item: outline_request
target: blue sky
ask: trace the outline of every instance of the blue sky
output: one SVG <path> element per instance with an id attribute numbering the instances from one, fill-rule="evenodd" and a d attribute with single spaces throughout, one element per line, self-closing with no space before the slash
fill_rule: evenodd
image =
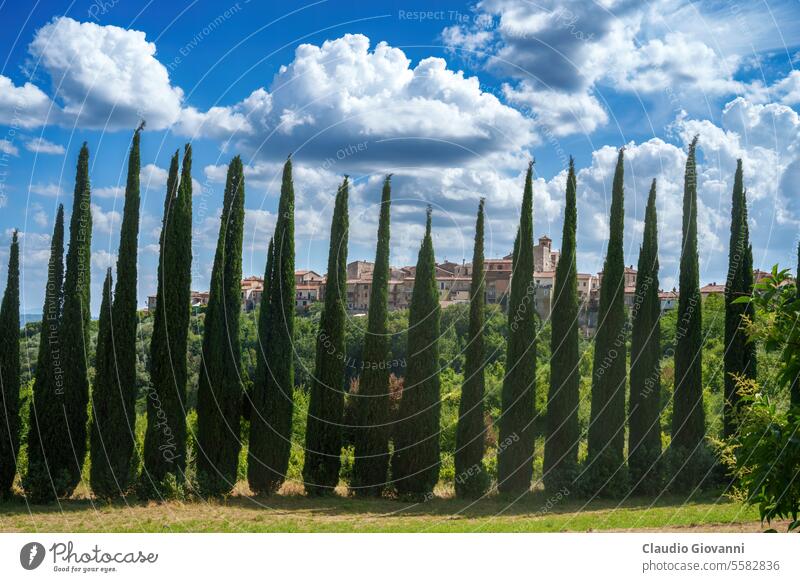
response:
<path id="1" fill-rule="evenodd" d="M 4 286 L 8 243 L 14 227 L 22 232 L 23 312 L 40 312 L 53 218 L 59 201 L 69 210 L 77 153 L 83 140 L 90 145 L 94 210 L 93 307 L 97 310 L 102 271 L 115 263 L 129 140 L 140 117 L 148 124 L 142 140 L 143 188 L 139 294 L 141 304 L 153 291 L 164 181 L 171 154 L 189 140 L 193 143 L 195 188 L 194 288 L 206 289 L 217 231 L 225 164 L 237 153 L 245 160 L 247 185 L 244 274 L 261 274 L 277 203 L 280 165 L 291 151 L 296 163 L 298 267 L 324 269 L 332 199 L 343 173 L 353 179 L 350 257 L 372 259 L 382 175 L 394 172 L 392 260 L 398 264 L 414 263 L 428 203 L 434 206 L 434 241 L 438 259 L 469 260 L 478 198 L 487 197 L 490 255 L 507 255 L 513 239 L 527 160 L 536 157 L 535 230 L 559 243 L 567 158 L 574 155 L 579 172 L 579 268 L 587 273 L 600 270 L 605 250 L 610 181 L 617 147 L 626 146 L 626 261 L 636 263 L 647 189 L 654 176 L 659 182 L 662 287 L 676 285 L 680 242 L 680 201 L 686 145 L 693 134 L 700 134 L 700 248 L 702 281 L 722 281 L 726 270 L 731 180 L 737 158 L 744 159 L 756 266 L 794 265 L 800 210 L 796 185 L 800 179 L 800 73 L 794 70 L 800 56 L 800 9 L 795 2 L 738 2 L 489 0 L 478 2 L 209 2 L 96 2 L 0 2 L 0 261 Z"/>

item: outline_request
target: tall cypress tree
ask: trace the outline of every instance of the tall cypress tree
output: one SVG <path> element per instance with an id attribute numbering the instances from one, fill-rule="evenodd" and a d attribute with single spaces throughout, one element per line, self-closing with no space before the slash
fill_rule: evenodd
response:
<path id="1" fill-rule="evenodd" d="M 312 381 L 306 431 L 305 454 L 303 474 L 306 492 L 313 495 L 332 493 L 338 482 L 342 441 L 342 422 L 343 416 L 346 343 L 345 339 L 347 278 L 348 214 L 349 184 L 346 176 L 337 193 L 331 227 L 325 300 L 316 340 L 316 352 L 315 371 Z"/>
<path id="2" fill-rule="evenodd" d="M 198 456 L 197 463 L 199 488 L 205 495 L 225 495 L 235 487 L 240 447 L 240 418 L 242 391 L 240 367 L 241 363 L 241 349 L 239 335 L 239 324 L 241 309 L 242 248 L 245 194 L 243 168 L 240 156 L 235 156 L 229 165 L 216 253 L 212 270 L 209 302 L 206 310 L 201 365 L 198 390 Z"/>
<path id="3" fill-rule="evenodd" d="M 508 334 L 505 376 L 502 389 L 502 413 L 500 419 L 498 450 L 498 490 L 502 493 L 519 494 L 530 490 L 533 469 L 535 397 L 536 354 L 536 328 L 534 304 L 533 253 L 532 174 L 533 162 L 530 162 L 526 175 L 519 226 L 514 246 L 512 266 L 513 272 L 508 310 Z"/>
<path id="4" fill-rule="evenodd" d="M 28 497 L 35 503 L 50 501 L 67 492 L 68 474 L 60 455 L 70 453 L 66 446 L 64 436 L 67 432 L 62 400 L 63 396 L 63 376 L 59 332 L 63 298 L 64 252 L 64 206 L 59 204 L 52 237 L 41 329 L 32 400 L 29 413 L 28 452 L 28 467 L 23 479 L 23 487 Z"/>
<path id="5" fill-rule="evenodd" d="M 86 453 L 89 386 L 87 364 L 89 360 L 90 290 L 92 224 L 90 186 L 88 170 L 89 151 L 85 141 L 79 155 L 70 226 L 70 238 L 66 261 L 63 307 L 60 329 L 61 362 L 64 369 L 63 382 L 63 410 L 67 420 L 67 434 L 60 435 L 68 442 L 67 456 L 54 459 L 50 465 L 52 471 L 57 473 L 66 468 L 69 476 L 64 494 L 70 495 L 80 481 L 82 468 Z"/>
<path id="6" fill-rule="evenodd" d="M 800 378 L 795 378 L 790 387 L 790 405 L 793 407 L 800 406 Z M 800 296 L 800 243 L 798 243 L 797 257 L 798 255 L 796 276 L 795 279 L 796 293 Z"/>
<path id="7" fill-rule="evenodd" d="M 0 307 L 0 394 L 2 398 L 0 413 L 0 499 L 9 498 L 18 463 L 20 419 L 19 417 L 20 365 L 19 332 L 20 327 L 19 304 L 19 256 L 18 233 L 14 230 L 10 249 L 6 287 Z"/>
<path id="8" fill-rule="evenodd" d="M 145 435 L 142 483 L 146 494 L 160 496 L 166 492 L 162 485 L 170 477 L 180 484 L 185 480 L 186 458 L 186 420 L 187 342 L 190 313 L 192 197 L 191 166 L 191 146 L 187 144 L 184 151 L 180 182 L 178 178 L 178 151 L 173 157 L 169 171 L 160 242 L 161 250 L 159 259 L 157 297 L 150 351 L 150 374 L 152 386 L 147 399 L 148 426 Z"/>
<path id="9" fill-rule="evenodd" d="M 737 298 L 751 296 L 753 289 L 752 252 L 747 221 L 746 193 L 744 188 L 742 160 L 738 159 L 733 186 L 729 262 L 725 293 L 725 337 L 724 368 L 725 395 L 724 412 L 724 435 L 728 437 L 734 434 L 739 398 L 736 382 L 738 377 L 755 378 L 756 369 L 755 343 L 749 342 L 743 325 L 745 321 L 752 320 L 755 314 L 751 303 L 740 304 L 734 302 Z"/>
<path id="10" fill-rule="evenodd" d="M 624 453 L 626 366 L 626 326 L 624 306 L 624 263 L 623 240 L 624 218 L 624 150 L 620 149 L 613 182 L 610 218 L 610 235 L 600 291 L 600 298 L 593 366 L 591 412 L 588 434 L 588 464 L 584 472 L 585 484 L 588 493 L 615 496 L 624 492 L 626 474 Z"/>
<path id="11" fill-rule="evenodd" d="M 465 349 L 464 378 L 459 406 L 459 415 L 456 436 L 455 467 L 455 488 L 457 496 L 471 498 L 481 497 L 486 493 L 489 483 L 489 478 L 483 463 L 486 429 L 484 421 L 485 363 L 484 321 L 485 301 L 484 236 L 484 198 L 479 202 L 472 265 L 470 303 L 470 315 L 467 342 Z"/>
<path id="12" fill-rule="evenodd" d="M 440 467 L 440 389 L 438 340 L 440 335 L 440 310 L 434 251 L 431 234 L 431 206 L 427 210 L 426 230 L 419 253 L 409 313 L 408 342 L 407 350 L 408 361 L 398 421 L 395 427 L 392 472 L 393 482 L 400 495 L 429 496 L 438 480 Z"/>
<path id="13" fill-rule="evenodd" d="M 125 421 L 117 417 L 117 391 L 114 364 L 111 305 L 112 274 L 110 267 L 106 274 L 103 288 L 97 338 L 95 364 L 95 375 L 92 396 L 92 421 L 90 437 L 91 451 L 90 484 L 95 495 L 101 498 L 113 498 L 120 494 L 124 484 L 118 481 L 115 468 L 127 473 L 127 468 L 118 467 L 120 459 L 115 455 L 118 444 L 111 439 L 118 437 L 113 428 L 115 422 Z"/>
<path id="14" fill-rule="evenodd" d="M 112 354 L 106 374 L 102 375 L 97 371 L 92 396 L 92 436 L 91 445 L 92 461 L 91 474 L 92 488 L 99 497 L 113 497 L 125 491 L 130 483 L 130 472 L 135 443 L 136 365 L 137 289 L 137 257 L 140 201 L 139 181 L 140 169 L 140 136 L 144 123 L 134 133 L 129 156 L 127 181 L 117 268 L 117 279 L 113 301 L 110 307 L 109 342 L 101 347 Z M 98 347 L 95 360 L 107 357 Z"/>
<path id="15" fill-rule="evenodd" d="M 570 159 L 567 181 L 561 256 L 556 268 L 551 316 L 551 343 L 550 380 L 546 418 L 547 426 L 544 455 L 543 478 L 546 488 L 553 490 L 571 486 L 573 480 L 577 475 L 578 449 L 580 434 L 578 415 L 580 378 L 579 332 L 578 328 L 579 306 L 577 283 L 576 248 L 577 209 L 576 204 L 576 177 L 573 158 Z"/>
<path id="16" fill-rule="evenodd" d="M 266 478 L 265 474 L 269 469 L 258 464 L 264 462 L 253 453 L 259 451 L 259 445 L 263 450 L 264 431 L 271 428 L 266 425 L 263 413 L 266 406 L 266 375 L 268 371 L 266 358 L 267 348 L 270 342 L 271 325 L 270 314 L 271 281 L 274 269 L 274 236 L 269 242 L 266 260 L 263 289 L 257 317 L 257 335 L 259 343 L 256 353 L 257 360 L 256 374 L 251 392 L 244 397 L 249 399 L 249 413 L 250 423 L 247 474 L 250 485 L 253 490 L 258 490 L 252 484 L 262 485 Z"/>
<path id="17" fill-rule="evenodd" d="M 699 270 L 697 246 L 697 189 L 696 154 L 697 136 L 690 144 L 686 165 L 683 205 L 682 248 L 680 264 L 678 318 L 676 336 L 675 367 L 675 383 L 673 407 L 671 453 L 674 463 L 673 485 L 676 490 L 688 491 L 698 485 L 704 476 L 704 449 L 705 421 L 702 378 L 702 308 L 699 290 Z"/>
<path id="18" fill-rule="evenodd" d="M 293 407 L 294 371 L 292 352 L 295 309 L 294 194 L 291 158 L 284 165 L 277 223 L 273 243 L 273 267 L 270 279 L 270 292 L 268 309 L 269 329 L 268 340 L 260 339 L 266 353 L 264 362 L 259 358 L 254 390 L 263 392 L 262 397 L 256 396 L 253 403 L 259 405 L 251 418 L 250 463 L 248 467 L 248 478 L 251 489 L 258 493 L 269 494 L 278 490 L 284 482 L 288 468 L 291 448 Z"/>
<path id="19" fill-rule="evenodd" d="M 658 237 L 656 201 L 656 179 L 651 186 L 646 209 L 643 242 L 640 248 L 634 306 L 632 314 L 631 363 L 630 375 L 631 379 L 628 460 L 631 481 L 634 491 L 640 493 L 657 493 L 660 489 L 658 462 L 661 457 L 661 434 L 660 415 L 661 409 L 660 358 L 661 354 L 660 301 L 658 296 L 659 282 Z"/>
<path id="20" fill-rule="evenodd" d="M 389 460 L 388 442 L 389 438 L 388 416 L 389 410 L 389 371 L 386 365 L 389 356 L 388 319 L 388 284 L 390 273 L 389 261 L 390 253 L 390 229 L 391 175 L 387 175 L 383 184 L 376 253 L 369 304 L 368 319 L 364 342 L 363 355 L 364 368 L 359 380 L 358 396 L 356 401 L 357 427 L 355 431 L 355 457 L 351 487 L 358 496 L 380 496 L 386 485 Z"/>

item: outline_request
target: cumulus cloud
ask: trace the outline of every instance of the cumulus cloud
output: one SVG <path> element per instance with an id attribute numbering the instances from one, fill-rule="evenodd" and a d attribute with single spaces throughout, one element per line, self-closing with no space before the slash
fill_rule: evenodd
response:
<path id="1" fill-rule="evenodd" d="M 99 269 L 104 271 L 109 268 L 113 268 L 116 264 L 117 256 L 105 250 L 96 250 L 91 253 L 91 264 L 95 269 Z"/>
<path id="2" fill-rule="evenodd" d="M 118 232 L 118 228 L 121 223 L 121 213 L 114 210 L 105 212 L 98 204 L 91 204 L 92 224 L 94 232 L 105 234 L 110 234 L 113 232 Z"/>
<path id="3" fill-rule="evenodd" d="M 19 152 L 18 148 L 9 140 L 5 139 L 0 139 L 0 153 L 1 153 L 13 156 L 18 156 Z"/>
<path id="4" fill-rule="evenodd" d="M 178 120 L 184 92 L 171 84 L 167 70 L 155 57 L 156 45 L 146 40 L 144 32 L 90 22 L 80 22 L 68 17 L 57 17 L 37 31 L 28 49 L 33 61 L 50 77 L 55 91 L 52 99 L 30 81 L 18 87 L 7 77 L 0 76 L 0 118 L 4 123 L 30 127 L 52 124 L 73 125 L 96 129 L 129 129 L 136 126 L 141 119 L 146 119 L 150 128 L 163 129 Z"/>
<path id="5" fill-rule="evenodd" d="M 47 226 L 49 221 L 47 213 L 44 210 L 41 204 L 34 202 L 31 206 L 31 217 L 35 224 L 42 228 Z"/>
<path id="6" fill-rule="evenodd" d="M 10 78 L 0 75 L 0 122 L 7 125 L 28 128 L 41 126 L 50 123 L 58 122 L 58 110 L 53 108 L 53 104 L 50 98 L 40 89 L 30 82 L 26 82 L 21 86 L 16 86 Z"/>
<path id="7" fill-rule="evenodd" d="M 147 189 L 151 188 L 155 189 L 165 187 L 168 179 L 168 170 L 160 167 L 152 163 L 150 163 L 143 166 L 140 171 L 140 183 Z"/>
<path id="8" fill-rule="evenodd" d="M 31 193 L 43 196 L 52 197 L 57 197 L 62 195 L 63 191 L 60 185 L 55 183 L 35 183 L 30 185 L 29 189 Z"/>
<path id="9" fill-rule="evenodd" d="M 51 142 L 42 137 L 35 138 L 32 138 L 25 141 L 25 149 L 34 153 L 43 154 L 62 155 L 65 153 L 65 149 L 62 145 Z"/>
<path id="10" fill-rule="evenodd" d="M 780 31 L 772 21 L 757 16 L 755 7 L 744 5 L 733 8 L 713 3 L 691 3 L 680 0 L 586 2 L 581 0 L 482 0 L 475 5 L 476 17 L 469 22 L 447 27 L 442 34 L 443 42 L 461 57 L 468 53 L 470 61 L 499 75 L 517 80 L 506 90 L 507 97 L 517 104 L 530 108 L 541 123 L 552 128 L 560 127 L 562 134 L 590 132 L 608 122 L 595 96 L 602 90 L 633 93 L 655 100 L 681 100 L 689 103 L 702 102 L 688 97 L 725 98 L 751 90 L 750 85 L 735 78 L 750 54 L 773 48 Z M 789 23 L 797 23 L 792 8 L 780 3 L 773 8 L 786 20 L 780 22 L 792 38 L 799 36 Z M 798 97 L 793 78 L 787 78 L 786 86 L 774 88 L 784 95 L 787 103 Z"/>
<path id="11" fill-rule="evenodd" d="M 108 186 L 104 187 L 96 187 L 92 189 L 92 196 L 100 198 L 116 198 L 120 196 L 124 196 L 125 188 L 121 186 Z"/>
<path id="12" fill-rule="evenodd" d="M 260 88 L 240 103 L 222 110 L 217 107 L 204 114 L 188 110 L 178 127 L 189 133 L 215 136 L 232 135 L 240 147 L 262 157 L 282 158 L 292 151 L 302 160 L 362 168 L 380 163 L 444 165 L 521 149 L 536 142 L 532 123 L 516 110 L 503 104 L 496 96 L 483 91 L 477 78 L 450 69 L 442 58 L 426 58 L 413 67 L 404 52 L 381 41 L 371 51 L 369 38 L 359 34 L 349 35 L 317 45 L 303 44 L 296 49 L 294 60 L 279 70 L 267 90 Z"/>
<path id="13" fill-rule="evenodd" d="M 794 106 L 800 104 L 800 71 L 792 70 L 785 77 L 777 79 L 770 85 L 766 85 L 760 80 L 756 80 L 749 84 L 744 94 L 748 101 L 760 104 L 777 103 L 789 106 Z"/>
<path id="14" fill-rule="evenodd" d="M 538 89 L 528 81 L 523 80 L 516 85 L 505 84 L 502 89 L 508 102 L 528 112 L 533 119 L 546 130 L 557 136 L 564 136 L 574 134 L 590 134 L 608 122 L 608 115 L 605 109 L 594 95 L 589 92 L 567 93 L 544 89 Z"/>

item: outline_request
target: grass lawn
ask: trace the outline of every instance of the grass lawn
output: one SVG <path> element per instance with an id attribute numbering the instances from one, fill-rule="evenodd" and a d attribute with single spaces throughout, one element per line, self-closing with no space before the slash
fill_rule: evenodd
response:
<path id="1" fill-rule="evenodd" d="M 0 531 L 35 532 L 550 532 L 573 531 L 763 531 L 756 510 L 717 496 L 708 496 L 689 501 L 675 497 L 663 497 L 655 502 L 651 499 L 629 499 L 623 502 L 606 500 L 584 501 L 566 497 L 554 503 L 544 492 L 534 492 L 517 501 L 493 497 L 474 502 L 438 497 L 422 503 L 412 503 L 388 499 L 366 500 L 347 497 L 312 499 L 296 494 L 277 495 L 272 497 L 233 496 L 223 501 L 144 503 L 131 499 L 110 504 L 84 499 L 62 501 L 60 505 L 42 506 L 27 505 L 23 500 L 0 503 Z"/>

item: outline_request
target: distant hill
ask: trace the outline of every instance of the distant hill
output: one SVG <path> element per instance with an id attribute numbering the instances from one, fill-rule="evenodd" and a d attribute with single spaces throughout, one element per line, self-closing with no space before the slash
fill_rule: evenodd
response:
<path id="1" fill-rule="evenodd" d="M 36 322 L 41 321 L 42 317 L 42 313 L 21 313 L 20 316 L 20 328 L 24 327 L 28 323 L 32 323 Z"/>

